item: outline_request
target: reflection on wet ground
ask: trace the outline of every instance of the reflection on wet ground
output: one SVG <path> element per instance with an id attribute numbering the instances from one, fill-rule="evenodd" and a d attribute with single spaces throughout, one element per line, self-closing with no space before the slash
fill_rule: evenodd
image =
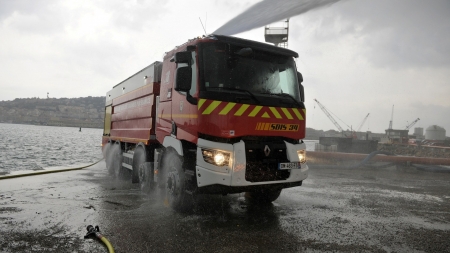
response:
<path id="1" fill-rule="evenodd" d="M 450 251 L 450 192 L 450 174 L 424 172 L 409 168 L 392 167 L 377 169 L 366 168 L 356 169 L 341 169 L 323 168 L 311 170 L 309 178 L 304 182 L 303 186 L 284 190 L 278 200 L 268 206 L 248 203 L 242 194 L 224 196 L 206 195 L 196 198 L 194 208 L 188 212 L 176 212 L 165 206 L 160 194 L 144 195 L 137 185 L 113 180 L 106 172 L 103 162 L 85 170 L 0 181 L 0 252 L 29 252 L 46 250 L 56 252 L 106 252 L 106 248 L 95 240 L 83 239 L 87 225 L 99 225 L 102 233 L 111 241 L 117 252 L 317 252 L 329 251 L 355 252 L 407 252 L 412 251 L 441 252 Z"/>

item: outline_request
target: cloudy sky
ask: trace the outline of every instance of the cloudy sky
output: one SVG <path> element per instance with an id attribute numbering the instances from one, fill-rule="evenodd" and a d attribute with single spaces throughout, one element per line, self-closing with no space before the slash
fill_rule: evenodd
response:
<path id="1" fill-rule="evenodd" d="M 394 128 L 401 129 L 417 118 L 422 119 L 414 126 L 425 128 L 434 124 L 444 127 L 450 137 L 450 0 L 343 0 L 333 4 L 290 18 L 289 48 L 298 52 L 297 67 L 303 75 L 307 98 L 307 127 L 326 130 L 337 129 L 315 103 L 313 99 L 317 99 L 331 111 L 344 129 L 350 126 L 356 129 L 369 112 L 370 116 L 362 129 L 381 133 L 388 127 L 393 103 L 395 104 L 394 119 Z M 204 34 L 199 17 L 206 23 L 206 29 L 209 34 L 260 1 L 256 0 L 200 0 L 196 1 L 114 0 L 0 0 L 0 100 L 12 100 L 16 98 L 46 97 L 48 91 L 51 97 L 103 96 L 113 86 L 154 61 L 161 60 L 164 53 L 194 37 Z M 263 27 L 234 35 L 258 41 L 264 41 Z"/>

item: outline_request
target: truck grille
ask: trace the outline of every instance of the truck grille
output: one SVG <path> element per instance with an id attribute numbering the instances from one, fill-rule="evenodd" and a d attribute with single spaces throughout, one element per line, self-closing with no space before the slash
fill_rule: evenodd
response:
<path id="1" fill-rule="evenodd" d="M 246 162 L 247 160 L 245 179 L 250 182 L 258 182 L 273 181 L 286 180 L 290 175 L 290 170 L 278 170 L 278 163 L 284 162 L 288 162 L 286 152 L 286 147 L 284 143 L 246 143 Z"/>

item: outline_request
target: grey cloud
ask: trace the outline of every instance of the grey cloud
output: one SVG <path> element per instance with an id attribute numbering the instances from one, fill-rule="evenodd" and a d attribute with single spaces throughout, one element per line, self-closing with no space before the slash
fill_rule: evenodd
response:
<path id="1" fill-rule="evenodd" d="M 432 104 L 425 104 L 418 102 L 416 102 L 411 105 L 410 113 L 413 112 L 415 113 L 412 113 L 421 119 L 415 126 L 415 127 L 419 126 L 425 129 L 429 126 L 434 125 L 438 125 L 445 128 L 447 131 L 447 136 L 450 136 L 450 118 L 443 115 L 447 115 L 450 111 L 450 106 L 444 106 Z M 412 118 L 408 120 L 410 122 L 415 119 Z"/>
<path id="2" fill-rule="evenodd" d="M 0 1 L 0 24 L 4 23 L 6 19 L 17 13 L 21 17 L 17 17 L 9 22 L 7 25 L 19 31 L 24 32 L 38 34 L 45 34 L 57 32 L 63 29 L 64 14 L 59 11 L 58 5 L 58 1 L 54 0 L 41 1 L 25 0 L 19 0 L 15 1 Z"/>
<path id="3" fill-rule="evenodd" d="M 79 68 L 88 70 L 100 76 L 105 76 L 112 75 L 110 74 L 120 72 L 120 68 L 123 67 L 123 63 L 129 56 L 134 54 L 135 51 L 131 45 L 120 45 L 109 40 L 106 37 L 95 42 L 77 41 L 64 42 L 65 48 L 62 49 L 65 54 L 64 58 L 70 61 L 68 67 L 72 65 L 79 66 Z"/>
<path id="4" fill-rule="evenodd" d="M 168 18 L 164 16 L 170 13 L 170 9 L 168 7 L 169 1 L 165 1 L 153 0 L 145 1 L 141 0 L 132 2 L 116 1 L 107 1 L 102 4 L 102 8 L 108 12 L 112 14 L 112 18 L 114 26 L 118 28 L 122 28 L 135 31 L 145 31 L 147 27 L 156 25 L 163 20 L 167 20 Z"/>
<path id="5" fill-rule="evenodd" d="M 2 21 L 6 18 L 13 14 L 14 12 L 29 13 L 30 13 L 40 8 L 43 4 L 33 0 L 15 0 L 11 1 L 0 1 L 0 21 Z"/>
<path id="6" fill-rule="evenodd" d="M 434 67 L 450 65 L 450 59 L 446 52 L 450 52 L 450 1 L 444 0 L 433 0 L 429 1 L 415 0 L 380 0 L 376 1 L 361 0 L 357 1 L 347 1 L 334 5 L 331 13 L 321 15 L 321 25 L 317 26 L 319 30 L 315 35 L 319 41 L 326 41 L 349 35 L 359 39 L 364 47 L 364 54 L 372 64 L 378 67 L 399 68 Z M 340 29 L 335 27 L 338 22 Z"/>

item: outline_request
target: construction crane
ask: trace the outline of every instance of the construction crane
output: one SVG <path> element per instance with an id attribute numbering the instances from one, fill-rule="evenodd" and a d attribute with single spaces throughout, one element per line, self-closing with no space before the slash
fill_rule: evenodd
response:
<path id="1" fill-rule="evenodd" d="M 413 122 L 406 126 L 405 130 L 408 130 L 420 120 L 420 118 L 417 118 L 417 119 L 413 121 Z"/>
<path id="2" fill-rule="evenodd" d="M 394 105 L 392 106 L 391 119 L 389 124 L 389 128 L 387 129 L 392 129 L 393 123 L 393 117 L 394 109 Z"/>
<path id="3" fill-rule="evenodd" d="M 344 131 L 340 125 L 338 123 L 331 115 L 325 107 L 316 99 L 313 100 L 319 105 L 319 106 L 326 115 L 333 123 L 344 136 Z"/>
<path id="4" fill-rule="evenodd" d="M 366 121 L 370 114 L 371 113 L 368 113 L 365 118 L 364 118 L 362 122 L 356 131 L 357 132 L 359 132 Z"/>

